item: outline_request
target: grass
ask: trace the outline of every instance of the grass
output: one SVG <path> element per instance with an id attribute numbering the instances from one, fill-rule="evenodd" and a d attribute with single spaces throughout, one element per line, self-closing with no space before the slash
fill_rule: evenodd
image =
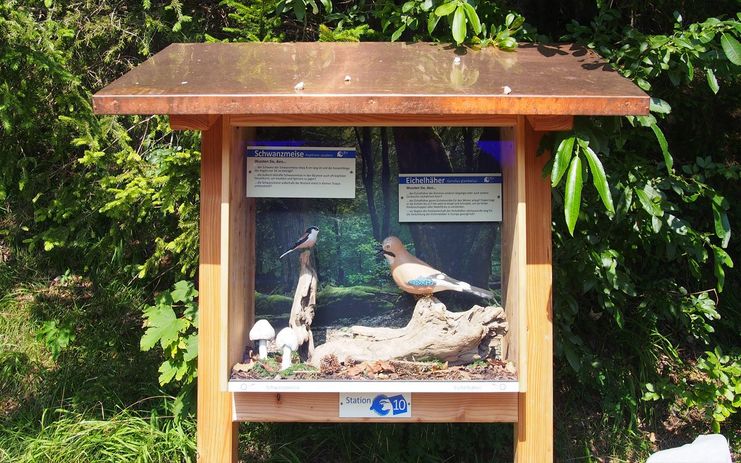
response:
<path id="1" fill-rule="evenodd" d="M 155 415 L 143 416 L 124 410 L 106 419 L 92 419 L 85 414 L 64 410 L 58 410 L 42 416 L 40 426 L 12 427 L 0 424 L 0 463 L 82 463 L 86 462 L 107 463 L 121 462 L 146 463 L 195 462 L 194 424 L 188 420 L 175 424 L 170 418 L 159 418 Z"/>
<path id="2" fill-rule="evenodd" d="M 172 399 L 144 400 L 162 394 L 156 383 L 159 356 L 138 350 L 141 331 L 140 308 L 144 299 L 141 290 L 113 281 L 100 285 L 73 275 L 59 275 L 51 270 L 42 272 L 35 269 L 51 269 L 48 263 L 24 253 L 16 254 L 12 265 L 0 262 L 0 414 L 0 463 L 12 463 L 184 462 L 195 461 L 195 434 L 193 420 L 175 421 L 166 415 Z M 52 348 L 57 339 L 36 336 L 41 328 L 51 322 L 70 329 L 73 339 L 54 356 Z"/>

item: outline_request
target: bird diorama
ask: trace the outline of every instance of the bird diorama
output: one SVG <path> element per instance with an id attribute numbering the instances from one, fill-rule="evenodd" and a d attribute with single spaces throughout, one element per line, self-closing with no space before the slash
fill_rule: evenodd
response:
<path id="1" fill-rule="evenodd" d="M 316 243 L 318 237 L 319 229 L 315 226 L 308 227 L 300 238 L 282 254 L 280 255 L 279 259 L 281 259 L 294 251 L 299 250 L 309 249 L 313 247 Z"/>
<path id="2" fill-rule="evenodd" d="M 435 293 L 443 291 L 456 291 L 471 294 L 486 299 L 493 299 L 494 295 L 491 291 L 473 286 L 469 283 L 452 278 L 411 254 L 406 248 L 400 239 L 394 236 L 390 236 L 384 239 L 379 253 L 382 253 L 390 267 L 392 277 L 397 286 L 402 290 L 408 293 L 421 296 L 430 296 Z"/>

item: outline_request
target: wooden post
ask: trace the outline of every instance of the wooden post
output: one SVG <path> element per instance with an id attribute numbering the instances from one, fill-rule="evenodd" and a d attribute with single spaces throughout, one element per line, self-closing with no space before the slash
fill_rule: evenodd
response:
<path id="1" fill-rule="evenodd" d="M 221 390 L 223 371 L 219 368 L 222 346 L 220 337 L 221 327 L 221 206 L 222 184 L 222 146 L 224 142 L 221 118 L 202 134 L 200 229 L 199 302 L 199 345 L 198 368 L 197 437 L 197 462 L 202 463 L 230 463 L 236 460 L 237 425 L 232 423 L 232 406 L 230 394 Z"/>
<path id="2" fill-rule="evenodd" d="M 537 150 L 543 133 L 535 131 L 525 117 L 519 117 L 517 142 L 525 152 L 525 182 L 527 230 L 526 243 L 526 309 L 527 331 L 527 372 L 528 384 L 526 392 L 520 393 L 518 422 L 515 426 L 515 462 L 520 463 L 544 463 L 553 461 L 553 352 L 551 215 L 551 191 L 548 177 L 543 178 L 542 169 L 550 157 L 545 154 L 537 157 Z"/>
<path id="3" fill-rule="evenodd" d="M 241 148 L 248 135 L 248 130 L 231 127 L 228 116 L 221 116 L 202 135 L 199 294 L 199 338 L 197 428 L 197 462 L 202 463 L 229 463 L 237 461 L 238 423 L 233 421 L 232 395 L 227 392 L 227 381 L 231 365 L 241 360 L 247 326 L 251 324 L 252 313 L 249 309 L 254 281 L 250 276 L 254 265 L 254 200 L 250 201 L 244 196 L 244 159 Z"/>

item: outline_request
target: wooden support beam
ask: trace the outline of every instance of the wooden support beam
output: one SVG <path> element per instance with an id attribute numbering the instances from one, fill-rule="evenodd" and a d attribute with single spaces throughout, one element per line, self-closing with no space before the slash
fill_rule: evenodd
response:
<path id="1" fill-rule="evenodd" d="M 517 420 L 518 398 L 516 393 L 473 394 L 459 393 L 412 393 L 412 418 L 339 418 L 339 394 L 335 393 L 234 393 L 234 421 L 265 422 L 399 422 L 513 422 Z"/>
<path id="2" fill-rule="evenodd" d="M 527 116 L 528 121 L 533 130 L 538 132 L 557 131 L 567 131 L 573 129 L 573 116 L 568 115 L 544 116 Z"/>
<path id="3" fill-rule="evenodd" d="M 223 140 L 221 158 L 221 233 L 220 241 L 221 255 L 221 313 L 219 338 L 222 344 L 219 367 L 220 390 L 227 391 L 232 365 L 241 362 L 247 342 L 247 332 L 254 322 L 255 222 L 255 198 L 246 198 L 246 158 L 244 152 L 249 140 L 254 139 L 254 129 L 232 127 L 229 116 L 223 116 L 224 121 L 221 126 Z"/>
<path id="4" fill-rule="evenodd" d="M 196 115 L 177 115 L 171 114 L 169 116 L 170 126 L 172 130 L 199 130 L 204 131 L 208 130 L 212 127 L 219 117 L 219 115 L 210 114 Z"/>
<path id="5" fill-rule="evenodd" d="M 236 461 L 237 427 L 231 420 L 232 405 L 231 395 L 222 388 L 226 373 L 220 367 L 223 347 L 222 340 L 221 285 L 221 213 L 222 191 L 222 152 L 224 145 L 230 143 L 230 139 L 224 137 L 223 121 L 220 117 L 211 128 L 203 132 L 202 139 L 200 210 L 199 316 L 198 396 L 197 411 L 197 463 L 229 463 Z"/>
<path id="6" fill-rule="evenodd" d="M 503 356 L 505 360 L 511 361 L 516 365 L 518 373 L 519 391 L 527 391 L 527 358 L 526 350 L 527 342 L 525 265 L 526 247 L 525 237 L 527 232 L 526 213 L 524 147 L 521 142 L 524 133 L 519 125 L 502 129 L 501 150 L 501 162 L 503 177 L 502 265 L 503 278 L 502 283 L 502 291 L 509 328 L 503 340 Z"/>
<path id="7" fill-rule="evenodd" d="M 526 269 L 526 283 L 527 287 L 526 304 L 527 334 L 527 367 L 528 387 L 526 392 L 520 393 L 519 406 L 519 420 L 515 427 L 515 463 L 545 463 L 553 461 L 553 336 L 552 281 L 551 212 L 551 191 L 548 177 L 544 179 L 541 173 L 550 156 L 536 156 L 542 133 L 537 131 L 522 116 L 520 124 L 525 154 L 525 191 L 527 204 Z"/>
<path id="8" fill-rule="evenodd" d="M 513 126 L 516 122 L 517 116 L 512 115 L 464 114 L 320 114 L 303 113 L 299 114 L 243 114 L 231 116 L 232 125 L 253 127 L 264 126 L 279 126 L 283 127 L 292 126 L 383 126 L 388 127 L 395 126 L 399 127 L 408 126 L 414 127 L 421 126 L 429 126 L 500 127 Z"/>

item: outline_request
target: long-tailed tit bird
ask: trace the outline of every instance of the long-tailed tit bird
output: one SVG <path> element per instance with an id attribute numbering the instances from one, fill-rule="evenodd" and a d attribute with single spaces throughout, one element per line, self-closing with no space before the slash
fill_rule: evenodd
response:
<path id="1" fill-rule="evenodd" d="M 318 235 L 319 230 L 316 226 L 312 226 L 307 228 L 303 235 L 288 249 L 278 258 L 282 259 L 283 257 L 296 250 L 305 249 L 310 249 L 315 245 Z"/>
<path id="2" fill-rule="evenodd" d="M 400 239 L 394 236 L 389 236 L 383 241 L 381 250 L 390 267 L 392 276 L 395 282 L 400 289 L 411 294 L 429 296 L 437 292 L 450 290 L 472 294 L 485 299 L 494 299 L 493 293 L 487 290 L 473 286 L 468 283 L 451 278 L 408 252 Z"/>

